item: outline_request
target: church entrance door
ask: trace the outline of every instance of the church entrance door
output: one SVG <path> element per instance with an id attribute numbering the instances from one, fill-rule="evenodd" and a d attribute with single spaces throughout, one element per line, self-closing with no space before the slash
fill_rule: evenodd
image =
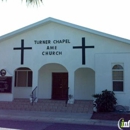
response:
<path id="1" fill-rule="evenodd" d="M 52 99 L 61 100 L 66 100 L 68 95 L 68 73 L 52 73 Z"/>

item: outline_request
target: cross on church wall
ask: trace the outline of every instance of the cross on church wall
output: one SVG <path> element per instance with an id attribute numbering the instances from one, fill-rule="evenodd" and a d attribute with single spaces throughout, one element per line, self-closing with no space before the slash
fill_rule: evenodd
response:
<path id="1" fill-rule="evenodd" d="M 85 55 L 86 57 L 85 50 L 87 48 L 94 48 L 94 46 L 85 46 L 85 37 L 83 37 L 82 40 L 82 46 L 73 46 L 73 49 L 81 49 L 82 51 L 82 64 L 85 65 L 85 58 L 86 60 Z M 31 47 L 24 47 L 24 41 L 22 38 L 21 43 L 21 47 L 16 47 L 12 49 L 17 50 L 21 50 L 21 64 L 24 64 L 24 50 L 29 50 L 33 48 Z"/>
<path id="2" fill-rule="evenodd" d="M 82 46 L 73 46 L 73 49 L 82 49 L 82 64 L 85 65 L 85 58 L 86 60 L 85 55 L 86 57 L 85 50 L 87 48 L 94 48 L 94 46 L 85 46 L 85 37 L 83 37 L 82 40 Z"/>
<path id="3" fill-rule="evenodd" d="M 21 50 L 21 64 L 24 64 L 24 50 L 28 50 L 33 48 L 31 47 L 24 47 L 24 40 L 22 38 L 21 43 L 21 47 L 12 48 L 15 50 Z"/>

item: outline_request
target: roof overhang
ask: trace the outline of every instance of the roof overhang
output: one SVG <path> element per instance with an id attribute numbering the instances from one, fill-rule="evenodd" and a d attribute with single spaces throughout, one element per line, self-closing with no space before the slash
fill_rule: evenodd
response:
<path id="1" fill-rule="evenodd" d="M 67 22 L 63 21 L 53 18 L 50 17 L 45 19 L 30 25 L 17 30 L 10 33 L 4 35 L 0 37 L 0 41 L 2 41 L 10 38 L 16 36 L 14 35 L 18 35 L 25 32 L 29 30 L 45 24 L 51 22 L 53 22 L 63 25 L 73 28 L 77 29 L 90 33 L 104 37 L 115 40 L 121 42 L 130 44 L 130 40 L 123 38 L 115 36 L 105 33 L 91 29 L 77 25 Z"/>

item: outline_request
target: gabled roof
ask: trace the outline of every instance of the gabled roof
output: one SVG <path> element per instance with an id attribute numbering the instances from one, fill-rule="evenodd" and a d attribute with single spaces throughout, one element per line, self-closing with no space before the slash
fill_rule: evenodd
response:
<path id="1" fill-rule="evenodd" d="M 17 30 L 10 33 L 4 35 L 0 37 L 0 41 L 2 41 L 6 39 L 10 38 L 21 33 L 26 32 L 26 31 L 37 27 L 45 24 L 49 22 L 53 22 L 63 25 L 77 29 L 90 33 L 94 34 L 108 38 L 118 41 L 130 44 L 130 40 L 115 36 L 101 32 L 94 30 L 84 27 L 70 23 L 63 21 L 53 18 L 50 17 L 45 19 L 30 25 Z"/>

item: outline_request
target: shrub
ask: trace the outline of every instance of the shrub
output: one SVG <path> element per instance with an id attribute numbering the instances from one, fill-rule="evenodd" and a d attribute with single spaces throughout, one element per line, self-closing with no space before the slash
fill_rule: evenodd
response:
<path id="1" fill-rule="evenodd" d="M 115 95 L 113 91 L 104 90 L 103 92 L 102 90 L 102 94 L 95 94 L 96 96 L 96 101 L 95 101 L 97 105 L 96 107 L 98 112 L 110 112 L 114 111 L 114 106 L 117 102 L 116 103 L 117 98 L 116 100 Z M 94 94 L 93 97 L 95 97 Z"/>

